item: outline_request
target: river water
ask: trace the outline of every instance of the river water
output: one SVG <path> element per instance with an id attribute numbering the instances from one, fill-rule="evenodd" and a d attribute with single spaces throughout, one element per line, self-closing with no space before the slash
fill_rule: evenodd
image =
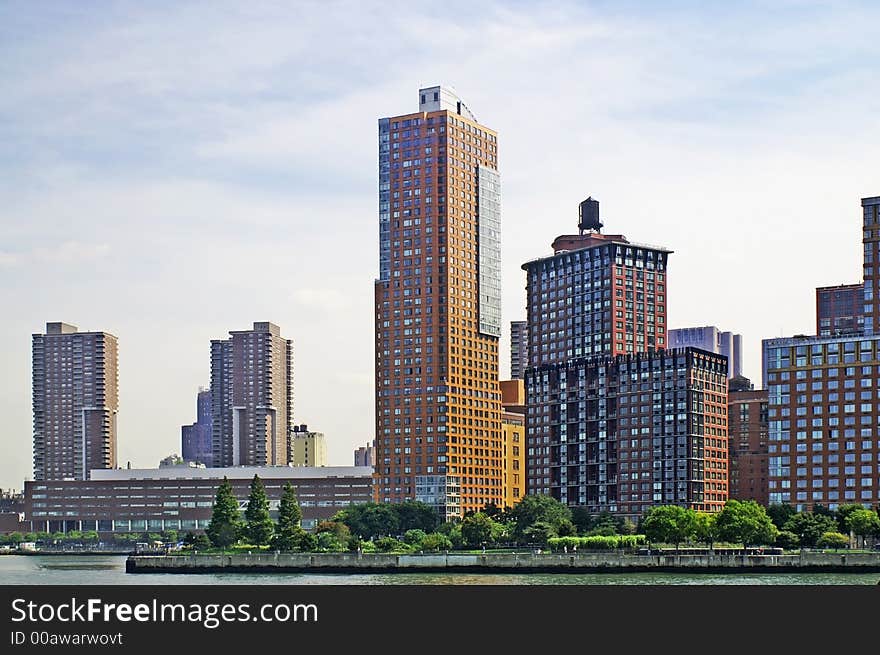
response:
<path id="1" fill-rule="evenodd" d="M 305 573 L 153 574 L 125 574 L 125 555 L 68 556 L 0 555 L 0 585 L 125 585 L 238 584 L 245 585 L 266 584 L 289 585 L 380 585 L 403 584 L 432 585 L 467 585 L 472 584 L 495 585 L 877 585 L 880 581 L 880 573 L 759 573 L 745 572 L 741 574 L 693 573 L 619 573 L 590 574 L 502 573 L 494 574 L 430 573 L 321 574 Z"/>

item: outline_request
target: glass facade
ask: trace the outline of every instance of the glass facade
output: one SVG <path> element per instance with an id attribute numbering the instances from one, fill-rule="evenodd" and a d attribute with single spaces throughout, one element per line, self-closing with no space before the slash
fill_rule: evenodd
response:
<path id="1" fill-rule="evenodd" d="M 478 305 L 479 329 L 481 333 L 497 337 L 501 337 L 501 194 L 500 177 L 497 171 L 484 166 L 477 166 L 477 209 L 479 272 L 479 300 Z"/>

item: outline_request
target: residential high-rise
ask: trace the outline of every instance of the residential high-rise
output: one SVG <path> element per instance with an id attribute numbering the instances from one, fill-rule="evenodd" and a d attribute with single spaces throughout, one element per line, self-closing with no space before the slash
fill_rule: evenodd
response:
<path id="1" fill-rule="evenodd" d="M 323 467 L 327 465 L 326 439 L 323 433 L 308 430 L 307 425 L 297 425 L 292 427 L 290 434 L 290 454 L 288 460 L 291 466 Z"/>
<path id="2" fill-rule="evenodd" d="M 826 287 L 820 287 L 816 289 L 816 315 L 817 319 L 816 334 L 820 336 L 838 336 L 862 334 L 864 330 L 864 284 L 852 284 Z"/>
<path id="3" fill-rule="evenodd" d="M 358 447 L 354 452 L 354 466 L 364 466 L 373 467 L 375 464 L 374 449 L 374 441 L 364 446 Z"/>
<path id="4" fill-rule="evenodd" d="M 197 397 L 197 419 L 195 423 L 181 427 L 181 448 L 182 458 L 186 461 L 202 463 L 209 467 L 213 465 L 212 444 L 212 406 L 210 389 L 200 388 Z"/>
<path id="5" fill-rule="evenodd" d="M 668 348 L 676 348 L 693 347 L 723 355 L 728 358 L 728 374 L 731 379 L 742 375 L 742 358 L 741 335 L 730 332 L 723 332 L 714 326 L 705 326 L 703 327 L 696 327 L 672 329 L 668 331 Z"/>
<path id="6" fill-rule="evenodd" d="M 880 385 L 880 334 L 875 334 L 878 318 L 878 262 L 880 258 L 880 197 L 862 198 L 863 218 L 864 334 L 768 339 L 763 340 L 763 377 L 768 396 L 769 502 L 790 503 L 801 511 L 819 504 L 835 509 L 842 504 L 861 504 L 870 508 L 880 500 L 880 406 L 876 395 Z"/>
<path id="7" fill-rule="evenodd" d="M 230 339 L 211 341 L 211 390 L 213 467 L 248 465 L 249 466 L 287 465 L 289 456 L 289 429 L 292 424 L 292 342 L 281 337 L 279 326 L 269 322 L 254 322 L 252 330 L 230 332 Z"/>
<path id="8" fill-rule="evenodd" d="M 435 507 L 445 519 L 462 516 L 464 512 L 502 501 L 502 449 L 500 393 L 498 385 L 498 343 L 501 331 L 500 290 L 500 189 L 496 132 L 482 125 L 452 90 L 439 86 L 420 89 L 418 112 L 379 119 L 379 279 L 375 281 L 376 443 L 375 498 L 382 503 L 417 499 Z"/>
<path id="9" fill-rule="evenodd" d="M 623 236 L 600 234 L 599 203 L 590 197 L 580 205 L 579 235 L 559 236 L 553 243 L 554 255 L 526 263 L 529 348 L 529 368 L 525 375 L 528 494 L 549 494 L 566 504 L 583 506 L 593 513 L 607 511 L 636 518 L 655 504 L 673 503 L 707 511 L 720 510 L 727 498 L 727 357 L 693 348 L 666 350 L 666 266 L 670 250 L 631 242 Z"/>
<path id="10" fill-rule="evenodd" d="M 527 310 L 528 314 L 529 366 L 540 366 L 598 354 L 614 355 L 640 352 L 666 347 L 666 266 L 669 250 L 660 247 L 631 243 L 622 235 L 600 234 L 598 201 L 589 198 L 580 205 L 580 234 L 558 236 L 553 243 L 554 255 L 527 262 L 521 267 L 527 271 Z"/>
<path id="11" fill-rule="evenodd" d="M 755 390 L 748 379 L 741 376 L 733 378 L 729 381 L 728 403 L 728 427 L 730 446 L 729 452 L 730 486 L 730 497 L 739 500 L 753 500 L 765 506 L 769 504 L 768 479 L 768 405 L 766 390 Z"/>
<path id="12" fill-rule="evenodd" d="M 525 371 L 528 366 L 528 342 L 527 321 L 511 321 L 510 326 L 510 375 L 511 379 L 523 379 Z"/>
<path id="13" fill-rule="evenodd" d="M 118 346 L 116 336 L 103 332 L 79 332 L 75 326 L 59 322 L 46 323 L 46 334 L 32 334 L 34 450 L 34 480 L 88 480 L 92 469 L 114 468 L 116 464 L 118 393 Z"/>

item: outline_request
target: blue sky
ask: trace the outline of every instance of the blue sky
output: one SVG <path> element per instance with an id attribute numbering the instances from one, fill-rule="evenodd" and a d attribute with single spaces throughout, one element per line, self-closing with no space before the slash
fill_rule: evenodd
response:
<path id="1" fill-rule="evenodd" d="M 880 38 L 880 7 L 873 3 L 790 2 L 742 3 L 454 3 L 102 3 L 0 2 L 0 339 L 1 487 L 18 487 L 31 473 L 30 335 L 57 319 L 120 337 L 120 463 L 148 467 L 179 447 L 179 425 L 195 420 L 195 391 L 209 379 L 209 341 L 260 320 L 273 320 L 294 343 L 295 420 L 327 433 L 330 463 L 349 464 L 352 448 L 373 438 L 372 283 L 377 273 L 376 118 L 415 110 L 419 85 L 453 85 L 481 121 L 498 131 L 503 192 L 504 322 L 525 317 L 522 262 L 548 253 L 554 236 L 574 229 L 578 202 L 589 194 L 600 200 L 606 230 L 671 248 L 669 310 L 671 327 L 712 324 L 744 334 L 745 374 L 760 381 L 760 339 L 814 330 L 814 287 L 860 280 L 860 197 L 880 194 Z M 502 375 L 508 371 L 506 334 L 501 343 Z"/>

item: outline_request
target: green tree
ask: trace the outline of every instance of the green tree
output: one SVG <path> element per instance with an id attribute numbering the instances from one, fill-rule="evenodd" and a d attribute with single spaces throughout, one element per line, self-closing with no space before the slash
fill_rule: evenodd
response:
<path id="1" fill-rule="evenodd" d="M 716 521 L 716 515 L 711 513 L 703 512 L 695 512 L 694 537 L 699 543 L 705 543 L 711 550 L 718 536 Z"/>
<path id="2" fill-rule="evenodd" d="M 414 548 L 420 548 L 423 541 L 427 535 L 422 529 L 410 529 L 404 535 L 404 542 Z"/>
<path id="3" fill-rule="evenodd" d="M 618 527 L 618 533 L 621 535 L 635 535 L 637 532 L 637 525 L 632 520 L 628 518 L 624 518 Z"/>
<path id="4" fill-rule="evenodd" d="M 343 523 L 336 521 L 325 521 L 320 522 L 316 527 L 315 532 L 316 536 L 322 533 L 332 533 L 338 542 L 344 544 L 351 538 L 351 533 L 348 527 Z"/>
<path id="5" fill-rule="evenodd" d="M 841 533 L 834 531 L 830 531 L 822 534 L 817 543 L 819 547 L 831 549 L 842 549 L 847 547 L 849 543 L 849 537 Z"/>
<path id="6" fill-rule="evenodd" d="M 422 549 L 427 552 L 436 552 L 442 550 L 449 550 L 453 547 L 453 543 L 446 535 L 439 533 L 433 533 L 426 535 L 421 544 Z"/>
<path id="7" fill-rule="evenodd" d="M 834 517 L 837 522 L 837 531 L 846 534 L 850 532 L 850 528 L 847 523 L 847 519 L 852 512 L 864 509 L 862 505 L 856 504 L 848 504 L 839 506 L 834 514 Z"/>
<path id="8" fill-rule="evenodd" d="M 426 533 L 431 533 L 436 529 L 440 522 L 439 516 L 436 510 L 431 506 L 419 501 L 405 501 L 391 506 L 396 513 L 398 518 L 396 529 L 399 533 L 404 533 L 409 530 L 416 529 L 422 530 Z"/>
<path id="9" fill-rule="evenodd" d="M 835 512 L 821 503 L 817 503 L 813 505 L 812 512 L 813 514 L 835 518 Z"/>
<path id="10" fill-rule="evenodd" d="M 212 517 L 206 532 L 212 544 L 216 547 L 225 548 L 237 542 L 240 536 L 242 525 L 238 501 L 233 493 L 231 485 L 225 475 L 223 480 L 218 489 L 212 511 Z"/>
<path id="11" fill-rule="evenodd" d="M 464 542 L 461 530 L 461 524 L 457 522 L 447 522 L 440 525 L 438 529 L 438 533 L 448 538 L 453 547 L 457 548 L 463 545 Z"/>
<path id="12" fill-rule="evenodd" d="M 184 545 L 191 548 L 194 550 L 205 550 L 211 547 L 211 543 L 207 536 L 203 533 L 188 532 L 184 537 Z"/>
<path id="13" fill-rule="evenodd" d="M 715 518 L 718 538 L 725 541 L 743 543 L 744 546 L 753 545 L 769 545 L 775 543 L 778 531 L 763 506 L 752 500 L 739 501 L 731 498 Z"/>
<path id="14" fill-rule="evenodd" d="M 642 527 L 649 540 L 653 542 L 673 543 L 678 548 L 679 544 L 687 540 L 695 533 L 695 511 L 675 505 L 655 506 L 649 510 L 642 523 Z"/>
<path id="15" fill-rule="evenodd" d="M 315 552 L 318 548 L 318 541 L 316 535 L 315 535 L 300 528 L 296 536 L 295 549 L 301 552 Z"/>
<path id="16" fill-rule="evenodd" d="M 334 520 L 344 522 L 352 533 L 364 539 L 369 540 L 381 536 L 388 536 L 398 534 L 399 528 L 399 517 L 397 512 L 390 503 L 363 503 L 361 504 L 353 504 L 334 515 Z"/>
<path id="17" fill-rule="evenodd" d="M 561 528 L 568 534 L 574 529 L 571 520 L 571 512 L 566 505 L 548 495 L 526 495 L 512 509 L 510 513 L 515 524 L 514 533 L 516 537 L 524 537 L 528 528 L 539 522 L 549 525 L 552 533 L 550 536 L 557 536 Z"/>
<path id="18" fill-rule="evenodd" d="M 375 542 L 377 549 L 381 552 L 408 551 L 407 545 L 393 537 L 387 536 L 383 536 L 376 540 Z"/>
<path id="19" fill-rule="evenodd" d="M 833 532 L 837 530 L 837 525 L 836 521 L 833 517 L 826 514 L 820 514 L 805 512 L 801 512 L 792 516 L 785 524 L 784 529 L 797 535 L 802 548 L 812 548 L 817 546 L 819 540 L 825 532 Z"/>
<path id="20" fill-rule="evenodd" d="M 274 532 L 274 525 L 269 512 L 269 501 L 262 481 L 256 473 L 251 482 L 247 508 L 245 512 L 245 519 L 244 536 L 250 544 L 257 546 L 269 545 Z"/>
<path id="21" fill-rule="evenodd" d="M 289 481 L 283 487 L 279 505 L 278 519 L 272 544 L 277 549 L 283 551 L 290 551 L 301 549 L 304 531 L 301 526 L 302 514 L 294 488 Z"/>
<path id="22" fill-rule="evenodd" d="M 322 552 L 342 552 L 346 550 L 346 545 L 338 540 L 335 534 L 330 532 L 315 533 L 317 549 Z"/>
<path id="23" fill-rule="evenodd" d="M 277 525 L 279 529 L 290 527 L 301 527 L 302 513 L 294 487 L 288 481 L 282 489 L 282 494 L 279 503 L 278 521 Z"/>
<path id="24" fill-rule="evenodd" d="M 876 511 L 860 507 L 849 513 L 846 519 L 846 528 L 860 538 L 863 547 L 867 537 L 871 537 L 880 534 L 880 518 Z"/>
<path id="25" fill-rule="evenodd" d="M 493 528 L 494 522 L 484 512 L 477 512 L 464 518 L 461 523 L 461 531 L 465 544 L 472 547 L 477 547 L 489 544 L 492 540 Z"/>
<path id="26" fill-rule="evenodd" d="M 786 550 L 791 550 L 799 547 L 800 541 L 797 535 L 789 531 L 783 530 L 778 533 L 776 540 L 775 545 Z"/>
<path id="27" fill-rule="evenodd" d="M 593 528 L 593 518 L 588 509 L 583 506 L 575 506 L 570 509 L 571 515 L 571 520 L 579 535 L 585 535 Z"/>
<path id="28" fill-rule="evenodd" d="M 536 521 L 527 527 L 522 535 L 528 543 L 537 545 L 545 548 L 551 538 L 559 536 L 554 526 L 548 522 L 544 521 Z"/>
<path id="29" fill-rule="evenodd" d="M 769 505 L 765 510 L 778 530 L 783 530 L 785 524 L 797 511 L 792 505 L 784 503 L 775 503 Z"/>

